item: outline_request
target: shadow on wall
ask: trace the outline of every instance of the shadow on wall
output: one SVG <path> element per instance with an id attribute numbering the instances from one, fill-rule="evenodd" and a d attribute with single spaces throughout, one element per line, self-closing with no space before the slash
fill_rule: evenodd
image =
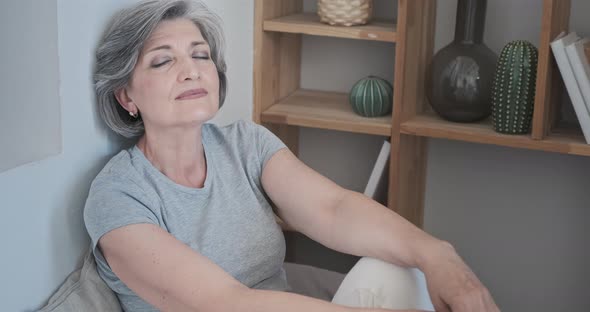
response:
<path id="1" fill-rule="evenodd" d="M 66 255 L 72 250 L 81 250 L 75 262 L 75 267 L 68 269 L 70 273 L 74 271 L 82 265 L 83 258 L 85 253 L 90 246 L 90 239 L 88 235 L 84 224 L 83 213 L 85 204 L 92 182 L 105 165 L 115 155 L 112 154 L 101 158 L 85 167 L 80 169 L 73 182 L 60 191 L 62 197 L 61 204 L 57 205 L 62 208 L 54 210 L 51 216 L 51 226 L 49 227 L 48 242 L 51 246 L 50 250 L 51 254 L 48 259 L 51 264 L 51 275 L 50 280 L 59 281 L 40 307 L 45 305 L 50 296 L 55 292 L 67 277 L 64 277 L 58 273 L 63 271 L 64 254 Z M 97 123 L 107 135 L 112 143 L 115 154 L 122 150 L 130 147 L 135 144 L 135 140 L 125 139 L 111 131 L 102 121 L 98 121 Z"/>
<path id="2" fill-rule="evenodd" d="M 103 158 L 85 169 L 81 169 L 79 174 L 75 179 L 75 181 L 62 190 L 62 209 L 58 209 L 53 212 L 51 219 L 50 233 L 48 233 L 51 254 L 49 259 L 52 267 L 50 280 L 58 281 L 63 277 L 57 273 L 63 272 L 64 255 L 73 249 L 82 251 L 78 257 L 75 268 L 80 267 L 82 262 L 84 253 L 90 244 L 88 235 L 80 235 L 80 233 L 86 233 L 83 217 L 83 210 L 90 186 L 91 182 L 109 160 L 110 156 Z M 63 279 L 55 287 L 51 294 L 50 293 L 46 299 L 63 283 Z"/>
<path id="3" fill-rule="evenodd" d="M 328 248 L 312 240 L 301 233 L 293 232 L 284 232 L 287 247 L 285 261 L 301 264 L 309 265 L 345 274 L 348 273 L 360 258 L 360 257 L 339 252 Z"/>

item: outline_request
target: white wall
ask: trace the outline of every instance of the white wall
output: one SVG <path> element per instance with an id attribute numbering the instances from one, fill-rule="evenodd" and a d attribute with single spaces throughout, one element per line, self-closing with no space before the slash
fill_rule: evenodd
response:
<path id="1" fill-rule="evenodd" d="M 590 267 L 590 248 L 587 243 L 590 233 L 590 158 L 432 139 L 429 148 L 425 211 L 425 229 L 435 235 L 452 242 L 492 292 L 503 311 L 590 311 Z M 310 88 L 348 91 L 356 79 L 374 72 L 387 77 L 393 63 L 388 44 L 373 43 L 306 37 L 303 42 L 302 86 Z M 304 161 L 340 184 L 361 191 L 368 176 L 370 163 L 374 160 L 380 146 L 379 137 L 304 128 L 300 137 L 300 155 Z M 538 45 L 543 1 L 533 0 L 488 0 L 485 41 L 497 54 L 509 40 L 526 39 Z M 453 36 L 457 1 L 442 0 L 438 2 L 436 38 L 436 51 L 451 41 Z M 587 15 L 590 10 L 590 2 L 583 0 L 573 0 L 571 26 L 583 35 L 590 36 L 590 23 Z M 321 259 L 314 245 L 297 242 L 303 248 L 313 249 L 315 254 L 307 256 L 303 251 L 293 252 L 299 260 L 308 257 Z M 375 0 L 379 13 L 383 14 L 391 4 L 383 0 Z M 326 252 L 324 259 L 324 267 L 341 267 L 333 264 L 334 257 Z M 305 8 L 312 11 L 316 1 L 307 0 Z"/>
<path id="2" fill-rule="evenodd" d="M 82 220 L 82 208 L 90 182 L 114 148 L 105 131 L 100 127 L 94 114 L 90 82 L 91 55 L 94 41 L 98 34 L 98 25 L 102 16 L 100 7 L 90 4 L 82 5 L 75 1 L 58 1 L 58 6 L 46 11 L 57 24 L 58 40 L 54 42 L 58 47 L 60 61 L 59 76 L 47 81 L 48 85 L 58 86 L 61 105 L 61 120 L 63 151 L 58 156 L 25 165 L 0 174 L 0 206 L 3 210 L 0 244 L 3 248 L 0 270 L 1 279 L 0 292 L 10 295 L 2 297 L 2 309 L 8 311 L 19 311 L 38 307 L 75 266 L 83 249 L 88 242 Z M 6 25 L 17 25 L 22 17 L 27 20 L 27 16 L 37 16 L 44 7 L 35 5 L 18 1 L 20 10 L 12 13 L 2 23 Z M 36 77 L 36 68 L 26 53 L 12 53 L 13 57 L 31 65 L 19 69 L 31 78 Z M 57 62 L 48 56 L 43 62 Z M 12 60 L 0 59 L 2 66 Z M 42 51 L 44 46 L 35 47 Z M 40 23 L 37 27 L 46 27 Z M 19 30 L 11 27 L 15 33 Z M 15 52 L 19 51 L 19 47 L 15 47 Z"/>
<path id="3" fill-rule="evenodd" d="M 16 167 L 25 163 L 43 159 L 61 152 L 60 106 L 58 88 L 58 73 L 56 0 L 38 2 L 28 1 L 10 1 L 3 3 L 0 12 L 0 41 L 3 47 L 0 51 L 0 60 L 3 60 L 2 65 L 0 89 L 0 145 L 0 172 Z M 22 68 L 31 68 L 27 72 Z M 36 5 L 36 10 L 29 9 Z M 13 16 L 20 16 L 16 20 Z"/>
<path id="4" fill-rule="evenodd" d="M 213 121 L 218 124 L 226 124 L 239 119 L 251 120 L 253 105 L 253 58 L 254 53 L 253 44 L 254 12 L 254 0 L 205 0 L 204 2 L 208 4 L 210 8 L 221 16 L 224 22 L 224 26 L 227 42 L 227 46 L 226 59 L 228 67 L 228 94 L 224 105 Z"/>
<path id="5" fill-rule="evenodd" d="M 41 306 L 78 263 L 88 241 L 82 218 L 82 210 L 91 181 L 113 153 L 119 149 L 122 143 L 105 129 L 94 110 L 94 98 L 91 86 L 91 72 L 95 46 L 108 18 L 115 10 L 137 0 L 99 0 L 93 1 L 59 0 L 51 7 L 51 0 L 39 6 L 35 0 L 1 3 L 3 18 L 0 22 L 4 30 L 20 31 L 13 26 L 23 24 L 23 20 L 37 22 L 33 29 L 57 29 L 57 34 L 49 44 L 55 44 L 59 57 L 59 73 L 56 53 L 51 54 L 51 47 L 38 46 L 40 53 L 22 53 L 23 47 L 17 46 L 10 52 L 10 58 L 0 57 L 0 66 L 4 68 L 13 63 L 24 64 L 15 75 L 27 77 L 33 81 L 40 78 L 36 63 L 43 62 L 55 67 L 55 76 L 44 75 L 49 91 L 60 95 L 63 150 L 60 155 L 0 173 L 0 206 L 4 214 L 0 222 L 0 245 L 2 249 L 0 260 L 1 311 L 30 311 Z M 240 118 L 251 119 L 252 102 L 253 22 L 253 1 L 210 1 L 205 1 L 224 19 L 228 40 L 229 91 L 226 104 L 214 121 L 223 124 Z M 3 11 L 10 7 L 17 7 L 15 12 Z M 3 82 L 11 77 L 3 72 Z M 8 104 L 3 100 L 0 104 L 4 107 Z M 39 58 L 32 61 L 31 54 Z M 2 89 L 3 96 L 8 91 Z M 8 51 L 2 46 L 3 53 Z"/>

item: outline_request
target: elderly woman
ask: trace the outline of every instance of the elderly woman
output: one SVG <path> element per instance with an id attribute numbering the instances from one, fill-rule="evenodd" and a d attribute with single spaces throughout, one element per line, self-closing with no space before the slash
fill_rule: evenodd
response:
<path id="1" fill-rule="evenodd" d="M 267 129 L 251 122 L 241 121 L 221 127 L 206 122 L 213 118 L 224 102 L 227 86 L 223 35 L 219 18 L 198 1 L 152 1 L 142 2 L 117 14 L 98 46 L 95 73 L 95 87 L 100 115 L 113 131 L 125 137 L 137 139 L 136 144 L 113 157 L 93 181 L 84 212 L 85 224 L 90 235 L 99 274 L 117 295 L 124 309 L 128 311 L 164 310 L 169 311 L 379 311 L 370 309 L 355 309 L 289 292 L 284 269 L 285 242 L 268 199 L 276 204 L 276 214 L 297 230 L 328 247 L 346 253 L 374 258 L 404 267 L 418 267 L 425 275 L 431 299 L 437 311 L 498 311 L 489 293 L 448 243 L 433 238 L 385 207 L 362 195 L 342 188 L 305 166 Z"/>

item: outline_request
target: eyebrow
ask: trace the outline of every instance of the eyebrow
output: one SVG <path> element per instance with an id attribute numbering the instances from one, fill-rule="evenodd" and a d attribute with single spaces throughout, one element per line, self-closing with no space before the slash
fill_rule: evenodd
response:
<path id="1" fill-rule="evenodd" d="M 152 52 L 158 50 L 170 50 L 172 46 L 168 45 L 162 45 L 157 47 L 156 47 L 149 50 L 147 53 Z M 203 41 L 195 41 L 191 43 L 191 48 L 199 45 L 203 45 L 207 43 Z"/>

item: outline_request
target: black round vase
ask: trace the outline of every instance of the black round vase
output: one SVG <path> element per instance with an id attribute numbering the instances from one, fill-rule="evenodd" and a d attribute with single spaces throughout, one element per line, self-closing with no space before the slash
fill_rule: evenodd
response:
<path id="1" fill-rule="evenodd" d="M 488 117 L 491 112 L 491 93 L 493 78 L 498 56 L 483 43 L 483 38 L 487 0 L 458 0 L 456 29 L 454 41 L 439 51 L 434 57 L 427 71 L 426 84 L 426 94 L 433 109 L 444 119 L 457 122 L 474 122 Z"/>

